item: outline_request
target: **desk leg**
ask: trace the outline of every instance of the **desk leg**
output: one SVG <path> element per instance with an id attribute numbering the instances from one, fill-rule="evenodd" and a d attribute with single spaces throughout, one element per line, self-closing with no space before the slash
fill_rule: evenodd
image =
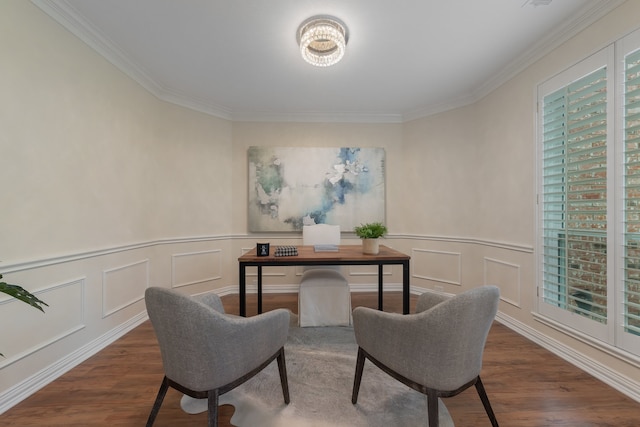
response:
<path id="1" fill-rule="evenodd" d="M 258 314 L 262 314 L 262 266 L 258 265 L 260 266 L 257 266 L 257 288 L 258 286 L 257 293 L 257 310 Z"/>
<path id="2" fill-rule="evenodd" d="M 378 266 L 378 310 L 383 311 L 383 265 L 381 264 L 379 265 Z"/>
<path id="3" fill-rule="evenodd" d="M 239 312 L 240 316 L 246 317 L 246 266 L 240 262 L 239 267 Z"/>
<path id="4" fill-rule="evenodd" d="M 410 280 L 409 261 L 405 261 L 403 264 L 403 314 L 409 314 L 410 306 L 410 283 L 409 285 Z"/>

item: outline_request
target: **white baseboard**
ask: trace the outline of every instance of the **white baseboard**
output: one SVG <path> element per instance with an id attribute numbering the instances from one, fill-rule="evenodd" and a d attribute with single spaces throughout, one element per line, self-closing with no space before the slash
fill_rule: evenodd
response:
<path id="1" fill-rule="evenodd" d="M 100 351 L 148 319 L 146 311 L 135 316 L 124 323 L 114 328 L 101 336 L 30 377 L 7 390 L 0 395 L 0 414 L 1 414 L 44 387 Z"/>
<path id="2" fill-rule="evenodd" d="M 273 284 L 271 285 L 263 285 L 263 294 L 294 293 L 298 293 L 299 289 L 299 284 Z M 378 288 L 377 283 L 360 283 L 358 284 L 349 284 L 350 290 L 352 292 L 377 292 Z M 238 294 L 238 290 L 237 286 L 229 286 L 217 289 L 215 292 L 221 297 L 227 295 Z M 398 292 L 402 291 L 402 283 L 384 283 L 384 291 Z M 247 294 L 253 294 L 257 293 L 257 285 L 247 285 L 246 288 Z M 420 288 L 415 288 L 421 290 L 421 292 L 415 292 L 411 291 L 411 293 L 420 293 L 425 292 Z"/>
<path id="3" fill-rule="evenodd" d="M 530 340 L 601 381 L 634 400 L 640 403 L 640 383 L 606 367 L 582 353 L 580 353 L 560 342 L 545 335 L 512 317 L 499 312 L 496 317 L 496 320 L 510 329 Z"/>
<path id="4" fill-rule="evenodd" d="M 0 415 L 4 412 L 36 392 L 100 351 L 148 319 L 146 312 L 142 312 L 39 372 L 11 388 L 0 394 Z M 596 361 L 545 335 L 512 317 L 499 312 L 496 317 L 497 321 L 521 335 L 629 397 L 640 403 L 640 383 L 633 380 L 603 366 Z M 268 285 L 263 288 L 263 293 L 297 293 L 298 285 Z M 377 284 L 351 284 L 351 292 L 377 292 Z M 214 291 L 220 296 L 237 294 L 237 286 L 228 286 Z M 399 283 L 384 285 L 386 291 L 401 291 L 403 286 Z M 418 294 L 432 291 L 421 288 L 414 288 L 411 293 Z M 247 291 L 254 294 L 257 289 L 248 287 Z"/>

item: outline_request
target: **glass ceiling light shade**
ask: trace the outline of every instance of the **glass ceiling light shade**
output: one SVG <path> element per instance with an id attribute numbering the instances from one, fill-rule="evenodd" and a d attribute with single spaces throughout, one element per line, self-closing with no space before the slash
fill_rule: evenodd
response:
<path id="1" fill-rule="evenodd" d="M 300 25 L 297 32 L 297 38 L 301 54 L 305 61 L 315 66 L 322 67 L 327 67 L 335 64 L 341 60 L 344 55 L 348 38 L 348 31 L 344 23 L 334 17 L 321 15 L 309 18 Z"/>

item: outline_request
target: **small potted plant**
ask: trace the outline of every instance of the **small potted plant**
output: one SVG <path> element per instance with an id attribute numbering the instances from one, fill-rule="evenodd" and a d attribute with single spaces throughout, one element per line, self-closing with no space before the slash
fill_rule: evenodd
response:
<path id="1" fill-rule="evenodd" d="M 387 229 L 385 225 L 380 222 L 374 222 L 372 223 L 368 223 L 357 226 L 354 229 L 355 234 L 362 239 L 363 245 L 363 253 L 368 254 L 375 255 L 379 253 L 379 238 L 384 237 L 387 233 Z"/>

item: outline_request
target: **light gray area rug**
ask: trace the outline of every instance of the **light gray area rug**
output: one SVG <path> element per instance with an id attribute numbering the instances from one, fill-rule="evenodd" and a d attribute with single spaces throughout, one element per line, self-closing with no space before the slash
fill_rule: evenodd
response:
<path id="1" fill-rule="evenodd" d="M 382 427 L 410 427 L 427 425 L 427 408 L 426 397 L 395 380 L 374 366 L 370 361 L 366 361 L 357 405 L 352 405 L 351 399 L 357 352 L 353 329 L 349 327 L 329 327 L 307 328 L 291 327 L 285 353 L 291 402 L 288 406 L 284 403 L 277 366 L 275 361 L 249 381 L 220 397 L 220 404 L 231 404 L 236 408 L 231 421 L 237 427 L 339 427 L 343 426 Z M 198 413 L 206 411 L 206 399 L 199 400 L 184 396 L 181 402 L 182 409 L 189 413 Z M 444 404 L 440 401 L 440 427 L 450 427 L 454 425 Z"/>

